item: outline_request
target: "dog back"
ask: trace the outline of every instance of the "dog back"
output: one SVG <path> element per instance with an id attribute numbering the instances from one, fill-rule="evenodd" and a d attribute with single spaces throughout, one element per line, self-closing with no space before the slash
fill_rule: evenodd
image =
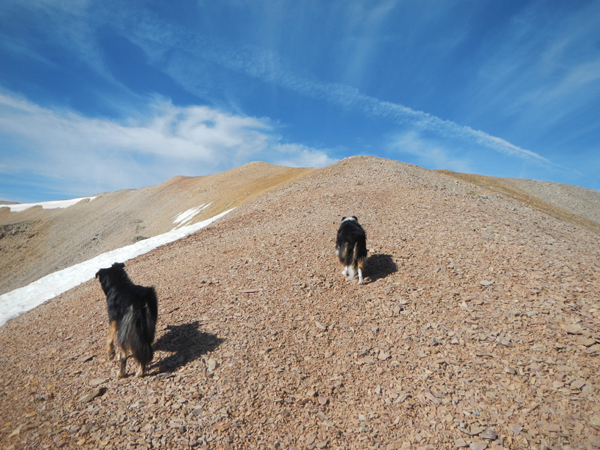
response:
<path id="1" fill-rule="evenodd" d="M 338 250 L 339 260 L 347 266 L 356 265 L 356 261 L 366 259 L 368 251 L 366 245 L 366 233 L 355 217 L 344 218 L 338 230 L 336 242 L 336 246 Z"/>

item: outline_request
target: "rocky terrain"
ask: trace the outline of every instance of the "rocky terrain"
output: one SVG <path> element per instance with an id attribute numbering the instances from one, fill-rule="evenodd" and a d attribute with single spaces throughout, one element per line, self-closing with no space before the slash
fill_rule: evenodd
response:
<path id="1" fill-rule="evenodd" d="M 250 199 L 207 228 L 127 263 L 127 271 L 135 283 L 155 286 L 159 297 L 159 318 L 154 360 L 147 377 L 117 379 L 118 363 L 105 361 L 107 322 L 104 296 L 97 281 L 91 280 L 0 327 L 0 447 L 5 448 L 133 448 L 398 449 L 485 448 L 591 449 L 600 447 L 600 304 L 600 236 L 594 230 L 541 211 L 540 202 L 558 209 L 541 195 L 527 201 L 473 182 L 389 160 L 355 156 L 323 169 L 311 171 Z M 335 235 L 342 215 L 357 215 L 367 233 L 369 253 L 364 286 L 345 280 L 334 254 Z"/>

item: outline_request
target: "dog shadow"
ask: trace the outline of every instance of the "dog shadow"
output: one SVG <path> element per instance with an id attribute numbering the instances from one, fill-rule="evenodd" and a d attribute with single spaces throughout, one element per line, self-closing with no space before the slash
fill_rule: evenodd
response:
<path id="1" fill-rule="evenodd" d="M 185 365 L 199 358 L 203 355 L 216 349 L 224 340 L 211 333 L 206 333 L 199 330 L 199 321 L 180 325 L 167 325 L 169 331 L 155 342 L 154 347 L 154 351 L 163 351 L 173 353 L 152 365 L 152 368 L 158 368 L 158 373 L 169 372 L 173 372 Z"/>
<path id="2" fill-rule="evenodd" d="M 374 282 L 391 274 L 397 272 L 398 269 L 396 264 L 393 260 L 391 255 L 380 254 L 376 254 L 369 257 L 366 262 L 365 269 L 365 275 L 369 277 L 370 282 Z"/>

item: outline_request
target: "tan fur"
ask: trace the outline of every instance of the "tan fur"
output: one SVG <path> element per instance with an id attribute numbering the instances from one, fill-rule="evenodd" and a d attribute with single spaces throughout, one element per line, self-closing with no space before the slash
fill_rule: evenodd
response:
<path id="1" fill-rule="evenodd" d="M 109 325 L 109 330 L 107 338 L 107 359 L 112 360 L 115 355 L 115 344 L 118 330 L 117 325 L 117 321 L 112 321 Z"/>

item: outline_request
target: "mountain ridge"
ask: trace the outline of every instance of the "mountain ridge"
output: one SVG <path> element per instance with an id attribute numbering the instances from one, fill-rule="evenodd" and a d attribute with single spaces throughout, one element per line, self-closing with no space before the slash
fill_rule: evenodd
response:
<path id="1" fill-rule="evenodd" d="M 118 363 L 105 361 L 106 301 L 97 280 L 91 280 L 0 326 L 0 364 L 4 369 L 0 393 L 0 444 L 16 448 L 55 447 L 71 448 L 180 447 L 313 449 L 318 448 L 592 448 L 600 446 L 600 376 L 597 369 L 600 352 L 600 237 L 594 232 L 556 218 L 514 199 L 452 177 L 395 161 L 359 156 L 310 172 L 253 197 L 205 229 L 129 261 L 126 268 L 134 283 L 155 286 L 160 301 L 154 360 L 146 378 L 117 379 Z M 369 251 L 364 286 L 344 279 L 334 253 L 335 235 L 342 216 L 356 215 L 366 230 Z"/>

